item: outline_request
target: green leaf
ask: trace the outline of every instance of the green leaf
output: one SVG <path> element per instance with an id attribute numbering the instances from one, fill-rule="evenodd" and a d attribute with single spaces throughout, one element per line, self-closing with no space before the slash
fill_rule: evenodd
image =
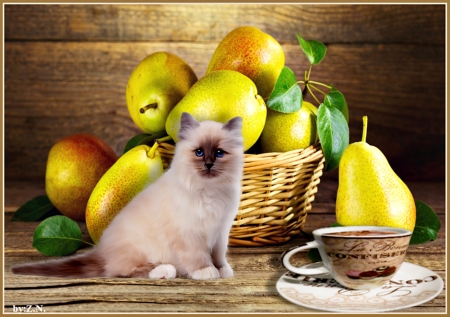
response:
<path id="1" fill-rule="evenodd" d="M 307 254 L 308 258 L 313 262 L 318 262 L 322 261 L 322 259 L 318 249 L 316 248 L 312 248 L 314 249 L 310 249 Z"/>
<path id="2" fill-rule="evenodd" d="M 296 112 L 301 109 L 302 101 L 302 93 L 301 89 L 298 84 L 294 73 L 291 69 L 285 66 L 282 70 L 279 76 L 272 92 L 267 102 L 267 107 L 273 110 L 285 113 L 291 113 Z"/>
<path id="3" fill-rule="evenodd" d="M 57 215 L 46 219 L 39 224 L 34 233 L 33 240 L 33 246 L 40 252 L 48 256 L 62 256 L 70 254 L 76 251 L 82 243 L 82 233 L 77 223 L 66 216 L 61 216 Z"/>
<path id="4" fill-rule="evenodd" d="M 19 221 L 30 222 L 42 220 L 48 217 L 55 215 L 60 215 L 60 213 L 53 205 L 50 201 L 48 197 L 44 195 L 38 196 L 34 198 L 27 202 L 18 209 L 16 211 L 13 215 L 11 221 Z"/>
<path id="5" fill-rule="evenodd" d="M 333 106 L 337 108 L 341 111 L 345 118 L 348 124 L 349 120 L 348 109 L 347 103 L 343 94 L 333 87 L 331 91 L 327 94 L 325 95 L 324 99 L 324 103 L 328 105 Z"/>
<path id="6" fill-rule="evenodd" d="M 437 239 L 437 235 L 441 225 L 438 217 L 434 211 L 426 204 L 418 200 L 415 200 L 416 208 L 416 221 L 412 236 L 409 244 L 420 244 Z"/>
<path id="7" fill-rule="evenodd" d="M 320 104 L 318 112 L 318 126 L 319 140 L 320 140 L 325 159 L 325 171 L 329 171 L 338 167 L 342 155 L 349 143 L 349 128 L 344 116 L 340 110 L 332 106 L 325 104 Z"/>
<path id="8" fill-rule="evenodd" d="M 142 133 L 135 136 L 128 141 L 123 151 L 123 155 L 131 149 L 139 145 L 144 144 L 152 146 L 154 142 L 157 139 L 167 136 L 168 134 L 164 131 L 165 132 L 161 132 L 153 134 Z"/>
<path id="9" fill-rule="evenodd" d="M 313 40 L 305 40 L 299 35 L 297 35 L 299 43 L 303 51 L 307 57 L 310 63 L 310 64 L 314 65 L 318 64 L 324 59 L 326 52 L 326 47 L 323 43 Z"/>

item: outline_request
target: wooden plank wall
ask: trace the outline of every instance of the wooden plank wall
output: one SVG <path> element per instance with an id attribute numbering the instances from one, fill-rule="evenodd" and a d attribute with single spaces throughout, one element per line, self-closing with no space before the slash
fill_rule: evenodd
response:
<path id="1" fill-rule="evenodd" d="M 169 51 L 182 57 L 194 70 L 199 77 L 203 76 L 211 56 L 217 45 L 228 32 L 241 25 L 253 25 L 270 34 L 281 43 L 286 55 L 286 63 L 300 78 L 309 65 L 297 42 L 296 34 L 324 42 L 328 50 L 324 61 L 313 68 L 312 79 L 334 84 L 345 94 L 350 110 L 350 142 L 360 141 L 363 115 L 369 115 L 368 142 L 382 150 L 399 176 L 405 180 L 418 181 L 443 181 L 445 177 L 445 126 L 446 122 L 445 85 L 445 28 L 446 9 L 444 5 L 350 5 L 254 4 L 62 5 L 4 5 L 4 101 L 4 144 L 6 181 L 32 181 L 43 182 L 48 151 L 57 140 L 65 136 L 81 132 L 92 133 L 103 139 L 119 154 L 128 139 L 140 132 L 128 115 L 125 100 L 125 87 L 129 76 L 134 68 L 145 56 L 156 51 Z"/>

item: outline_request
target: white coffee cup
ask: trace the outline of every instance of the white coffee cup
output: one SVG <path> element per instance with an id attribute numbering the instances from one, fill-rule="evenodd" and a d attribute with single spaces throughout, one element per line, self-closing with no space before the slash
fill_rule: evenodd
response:
<path id="1" fill-rule="evenodd" d="M 343 226 L 317 229 L 312 232 L 315 240 L 304 245 L 291 248 L 282 254 L 281 259 L 283 266 L 291 272 L 303 275 L 312 275 L 328 273 L 340 284 L 351 289 L 370 289 L 382 286 L 392 278 L 403 262 L 408 247 L 412 232 L 406 229 L 372 226 Z M 295 253 L 312 248 L 318 248 L 323 263 L 323 267 L 297 267 L 292 265 L 289 260 Z"/>

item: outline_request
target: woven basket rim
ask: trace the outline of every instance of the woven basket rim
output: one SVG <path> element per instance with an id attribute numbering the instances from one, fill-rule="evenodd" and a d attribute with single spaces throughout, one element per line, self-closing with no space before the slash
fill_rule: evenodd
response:
<path id="1" fill-rule="evenodd" d="M 307 156 L 309 153 L 321 151 L 322 150 L 320 141 L 305 148 L 296 149 L 284 152 L 276 152 L 254 153 L 244 153 L 244 159 L 246 163 L 248 162 L 250 163 L 254 161 L 266 161 L 264 160 L 270 161 L 275 158 L 280 159 L 286 159 L 296 155 Z M 168 142 L 160 142 L 158 149 L 162 149 L 170 151 L 174 151 L 176 145 Z"/>

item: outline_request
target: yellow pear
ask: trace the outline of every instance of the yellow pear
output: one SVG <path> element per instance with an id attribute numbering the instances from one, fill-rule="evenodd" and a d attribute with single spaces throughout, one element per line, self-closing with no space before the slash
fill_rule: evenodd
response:
<path id="1" fill-rule="evenodd" d="M 292 113 L 283 113 L 269 109 L 268 112 L 265 126 L 260 139 L 262 152 L 266 153 L 271 152 L 285 152 L 297 149 L 305 148 L 317 142 L 318 141 L 317 124 L 317 116 L 318 108 L 306 101 L 302 101 L 302 106 L 299 111 Z"/>
<path id="2" fill-rule="evenodd" d="M 195 83 L 179 103 L 173 108 L 168 117 L 166 123 L 166 131 L 177 143 L 178 139 L 177 135 L 180 128 L 181 116 L 183 112 L 188 112 L 198 121 L 210 120 L 225 123 L 237 116 L 242 117 L 243 121 L 242 131 L 244 142 L 244 150 L 249 149 L 258 139 L 264 127 L 267 113 L 267 108 L 263 99 L 258 95 L 256 86 L 248 77 L 236 71 L 228 70 L 222 70 L 209 73 Z"/>
<path id="3" fill-rule="evenodd" d="M 213 55 L 208 66 L 206 74 L 212 71 L 226 69 L 238 71 L 247 76 L 254 81 L 257 87 L 259 94 L 265 99 L 269 97 L 272 91 L 280 73 L 284 66 L 285 60 L 284 52 L 281 46 L 273 37 L 257 28 L 252 26 L 242 26 L 233 30 L 220 42 Z"/>
<path id="4" fill-rule="evenodd" d="M 139 145 L 133 148 L 121 156 L 113 166 L 104 174 L 95 187 L 88 201 L 86 209 L 86 225 L 89 233 L 94 243 L 98 243 L 103 232 L 114 218 L 123 208 L 133 198 L 146 187 L 158 179 L 163 173 L 163 165 L 160 154 L 157 150 L 158 145 L 156 142 L 151 148 L 146 145 Z"/>
<path id="5" fill-rule="evenodd" d="M 85 221 L 85 211 L 88 200 L 97 183 L 107 170 L 117 161 L 118 157 L 111 147 L 107 143 L 95 136 L 89 134 L 81 133 L 68 136 L 55 143 L 50 150 L 46 166 L 45 185 L 46 194 L 54 206 L 64 215 L 74 220 L 81 221 Z"/>
<path id="6" fill-rule="evenodd" d="M 129 113 L 133 121 L 143 132 L 152 134 L 165 131 L 165 122 L 169 113 L 172 109 L 187 92 L 190 88 L 197 80 L 197 76 L 188 64 L 182 59 L 174 54 L 166 52 L 156 52 L 149 55 L 141 61 L 133 71 L 129 78 L 126 89 L 126 101 Z"/>
<path id="7" fill-rule="evenodd" d="M 415 202 L 409 189 L 392 169 L 383 153 L 377 148 L 366 143 L 367 127 L 367 117 L 363 116 L 364 125 L 362 141 L 350 144 L 344 151 L 339 164 L 339 182 L 336 205 L 336 219 L 338 223 L 345 226 L 364 225 L 384 226 L 402 228 L 413 231 L 415 226 L 416 214 Z"/>

